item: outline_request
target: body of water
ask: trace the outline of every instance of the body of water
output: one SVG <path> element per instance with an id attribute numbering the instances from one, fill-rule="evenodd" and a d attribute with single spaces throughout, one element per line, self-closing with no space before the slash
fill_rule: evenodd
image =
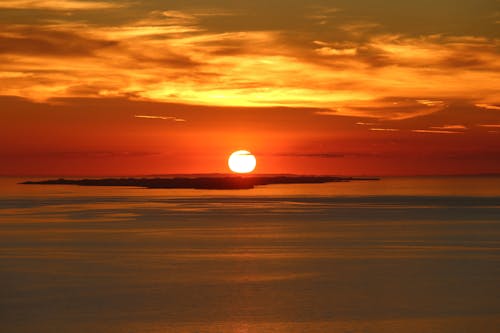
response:
<path id="1" fill-rule="evenodd" d="M 500 325 L 500 177 L 416 177 L 412 178 L 386 178 L 379 181 L 299 185 L 280 185 L 233 191 L 176 190 L 96 187 L 17 185 L 22 179 L 0 178 L 0 331 L 11 333 L 88 333 L 164 333 L 219 333 L 412 332 L 497 332 Z"/>

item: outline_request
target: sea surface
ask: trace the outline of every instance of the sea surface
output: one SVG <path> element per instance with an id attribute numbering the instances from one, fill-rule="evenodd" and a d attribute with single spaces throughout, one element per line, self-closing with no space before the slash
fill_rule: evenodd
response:
<path id="1" fill-rule="evenodd" d="M 276 185 L 237 191 L 176 190 L 98 187 L 18 185 L 23 179 L 0 178 L 0 331 L 7 333 L 227 333 L 299 333 L 374 332 L 378 333 L 497 332 L 500 326 L 500 177 L 416 177 L 412 178 L 384 178 L 378 181 L 300 185 Z"/>

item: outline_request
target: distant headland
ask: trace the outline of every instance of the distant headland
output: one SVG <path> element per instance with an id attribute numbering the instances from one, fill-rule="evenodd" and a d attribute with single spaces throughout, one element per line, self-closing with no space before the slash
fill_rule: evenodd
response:
<path id="1" fill-rule="evenodd" d="M 194 177 L 182 176 L 158 178 L 113 178 L 91 179 L 59 179 L 36 181 L 25 181 L 20 184 L 37 185 L 68 185 L 91 186 L 113 186 L 136 187 L 155 189 L 201 189 L 226 190 L 249 189 L 259 186 L 278 184 L 315 184 L 335 182 L 364 181 L 377 180 L 380 178 L 370 177 L 350 177 L 328 176 L 273 175 L 261 176 L 244 176 L 220 175 L 218 176 L 196 176 Z"/>

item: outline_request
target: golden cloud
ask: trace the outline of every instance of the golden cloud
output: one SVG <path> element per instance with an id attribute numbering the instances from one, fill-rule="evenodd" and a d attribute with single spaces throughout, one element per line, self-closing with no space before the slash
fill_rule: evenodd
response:
<path id="1" fill-rule="evenodd" d="M 344 55 L 353 56 L 357 54 L 357 49 L 355 48 L 338 49 L 324 46 L 326 47 L 322 47 L 315 50 L 319 55 L 326 56 L 339 56 Z"/>
<path id="2" fill-rule="evenodd" d="M 431 114 L 440 110 L 447 105 L 441 101 L 429 101 L 423 104 L 421 100 L 417 100 L 410 98 L 386 97 L 378 100 L 356 101 L 350 101 L 339 107 L 334 112 L 328 111 L 318 111 L 317 114 L 322 115 L 331 115 L 335 116 L 342 115 L 352 115 L 362 117 L 369 117 L 399 120 Z"/>
<path id="3" fill-rule="evenodd" d="M 450 37 L 433 35 L 416 38 L 398 35 L 374 35 L 361 42 L 328 42 L 316 40 L 312 44 L 299 46 L 286 34 L 276 31 L 263 31 L 211 32 L 201 25 L 199 17 L 204 13 L 173 11 L 157 11 L 136 22 L 113 26 L 100 26 L 82 23 L 64 22 L 46 24 L 42 26 L 18 25 L 2 25 L 0 36 L 0 94 L 19 96 L 41 101 L 56 97 L 89 96 L 125 96 L 130 98 L 193 104 L 227 106 L 276 106 L 321 108 L 321 114 L 349 115 L 388 119 L 405 119 L 432 113 L 447 107 L 447 101 L 462 100 L 465 96 L 480 108 L 499 109 L 493 104 L 498 98 L 498 92 L 490 87 L 500 86 L 500 61 L 497 55 L 498 40 L 465 36 Z M 76 7 L 79 1 L 54 1 L 37 1 L 38 4 L 59 2 Z M 352 24 L 351 31 L 363 30 L 368 24 Z M 89 7 L 108 4 L 104 2 L 85 2 Z M 33 3 L 19 0 L 10 3 Z"/>
<path id="4" fill-rule="evenodd" d="M 462 125 L 444 125 L 442 126 L 434 126 L 430 127 L 431 129 L 436 130 L 466 130 L 467 128 L 466 126 Z"/>
<path id="5" fill-rule="evenodd" d="M 491 110 L 500 110 L 500 106 L 489 104 L 483 103 L 479 103 L 481 104 L 476 104 L 477 107 Z"/>

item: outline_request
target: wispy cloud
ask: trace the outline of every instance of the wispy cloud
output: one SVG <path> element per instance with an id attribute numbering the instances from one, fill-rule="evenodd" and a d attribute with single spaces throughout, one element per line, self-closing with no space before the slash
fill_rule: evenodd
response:
<path id="1" fill-rule="evenodd" d="M 417 102 L 423 105 L 425 105 L 429 107 L 439 106 L 443 106 L 445 103 L 443 101 L 435 100 L 417 100 Z"/>
<path id="2" fill-rule="evenodd" d="M 477 107 L 491 110 L 500 110 L 500 106 L 491 104 L 481 103 L 480 104 L 476 104 Z"/>
<path id="3" fill-rule="evenodd" d="M 184 119 L 171 116 L 164 116 L 146 115 L 134 115 L 135 118 L 150 119 L 168 120 L 176 122 L 185 122 L 186 120 Z"/>
<path id="4" fill-rule="evenodd" d="M 374 131 L 389 132 L 396 132 L 400 131 L 399 129 L 391 128 L 370 128 L 370 131 Z"/>
<path id="5" fill-rule="evenodd" d="M 430 127 L 431 129 L 436 130 L 466 130 L 467 128 L 466 126 L 462 125 L 444 125 L 442 126 L 434 126 Z"/>
<path id="6" fill-rule="evenodd" d="M 115 3 L 103 1 L 89 1 L 67 0 L 2 0 L 0 3 L 0 8 L 19 9 L 39 9 L 59 11 L 76 10 L 94 10 L 126 7 L 127 2 L 123 1 L 119 3 Z"/>
<path id="7" fill-rule="evenodd" d="M 376 156 L 380 156 L 380 154 L 372 152 L 366 152 L 362 151 L 358 152 L 353 152 L 350 151 L 346 152 L 329 152 L 307 153 L 290 152 L 286 153 L 278 153 L 268 154 L 271 156 L 279 157 L 314 158 L 318 158 L 331 159 L 351 157 L 359 157 Z"/>
<path id="8" fill-rule="evenodd" d="M 144 151 L 42 151 L 40 152 L 29 152 L 29 154 L 23 152 L 3 153 L 2 156 L 7 157 L 24 157 L 28 156 L 37 158 L 39 157 L 62 158 L 69 159 L 90 158 L 94 159 L 109 158 L 126 158 L 155 156 L 162 155 L 158 152 Z"/>
<path id="9" fill-rule="evenodd" d="M 316 23 L 317 24 L 321 25 L 325 25 L 331 22 L 331 20 L 335 17 L 337 13 L 341 11 L 340 8 L 319 6 L 320 7 L 314 7 L 309 14 L 306 15 L 306 18 L 315 21 Z"/>
<path id="10" fill-rule="evenodd" d="M 342 105 L 333 111 L 318 111 L 317 114 L 322 115 L 333 115 L 335 116 L 348 114 L 363 117 L 370 117 L 384 119 L 390 119 L 397 120 L 406 119 L 418 116 L 431 114 L 443 109 L 446 105 L 444 102 L 427 103 L 423 103 L 419 100 L 401 97 L 388 97 L 376 100 L 359 101 L 337 102 L 337 105 Z"/>
<path id="11" fill-rule="evenodd" d="M 325 47 L 318 48 L 314 51 L 320 55 L 325 56 L 353 56 L 357 54 L 357 50 L 356 48 L 352 48 L 338 49 L 330 47 L 324 46 Z"/>
<path id="12" fill-rule="evenodd" d="M 192 22 L 196 21 L 196 17 L 192 14 L 180 11 L 172 10 L 169 10 L 161 12 L 163 16 L 168 17 L 166 18 L 171 18 L 175 19 L 180 20 L 183 22 Z"/>
<path id="13" fill-rule="evenodd" d="M 482 124 L 478 125 L 478 126 L 486 128 L 500 128 L 500 124 Z"/>
<path id="14" fill-rule="evenodd" d="M 416 130 L 412 130 L 412 132 L 421 133 L 438 134 L 463 134 L 463 132 L 450 131 L 446 130 L 436 130 L 422 129 L 418 129 Z"/>
<path id="15" fill-rule="evenodd" d="M 340 24 L 340 29 L 356 37 L 358 37 L 368 32 L 369 31 L 374 29 L 380 27 L 380 24 L 375 22 L 359 21 L 357 22 L 345 23 L 341 25 Z"/>

